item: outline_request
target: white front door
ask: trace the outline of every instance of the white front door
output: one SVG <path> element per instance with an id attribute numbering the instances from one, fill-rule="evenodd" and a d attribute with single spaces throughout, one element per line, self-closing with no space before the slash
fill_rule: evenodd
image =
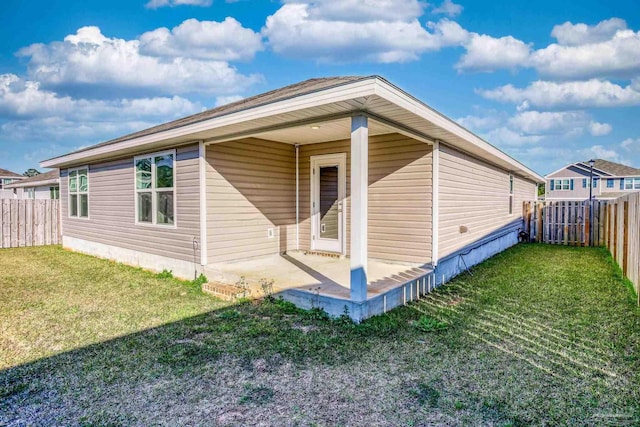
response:
<path id="1" fill-rule="evenodd" d="M 312 250 L 326 251 L 346 254 L 345 236 L 346 192 L 346 153 L 333 154 L 311 157 L 311 216 L 312 220 L 311 239 Z"/>

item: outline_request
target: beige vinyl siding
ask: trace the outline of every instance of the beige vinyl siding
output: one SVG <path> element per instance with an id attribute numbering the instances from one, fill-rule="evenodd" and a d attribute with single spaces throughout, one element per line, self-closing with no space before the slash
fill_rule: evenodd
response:
<path id="1" fill-rule="evenodd" d="M 535 183 L 514 176 L 514 203 L 513 214 L 509 216 L 509 173 L 496 167 L 442 144 L 440 148 L 439 160 L 440 164 L 439 187 L 439 253 L 441 258 L 470 243 L 480 239 L 503 226 L 522 217 L 522 200 L 532 200 L 536 186 Z"/>
<path id="2" fill-rule="evenodd" d="M 209 262 L 223 262 L 283 252 L 295 248 L 295 153 L 293 145 L 257 139 L 245 139 L 236 141 L 210 145 L 206 148 L 207 170 L 207 204 L 208 254 Z M 268 238 L 268 228 L 273 228 L 274 238 Z"/>
<path id="3" fill-rule="evenodd" d="M 89 164 L 89 219 L 79 218 L 69 218 L 68 213 L 68 169 L 61 169 L 60 191 L 63 235 L 94 242 L 187 261 L 194 261 L 193 238 L 199 239 L 199 194 L 198 145 L 191 145 L 177 148 L 176 163 L 174 174 L 176 190 L 175 208 L 177 226 L 173 228 L 167 227 L 135 224 L 134 160 L 133 156 L 101 163 Z"/>
<path id="4" fill-rule="evenodd" d="M 431 250 L 432 149 L 429 145 L 398 134 L 370 137 L 369 148 L 369 184 L 368 197 L 369 201 L 368 244 L 369 257 L 394 261 L 424 263 L 430 262 Z M 301 214 L 300 239 L 302 249 L 309 249 L 311 245 L 310 196 L 310 157 L 324 154 L 347 153 L 346 189 L 347 201 L 346 205 L 347 223 L 346 237 L 348 254 L 350 249 L 350 215 L 351 211 L 350 190 L 350 139 L 346 140 L 300 146 L 300 210 Z"/>

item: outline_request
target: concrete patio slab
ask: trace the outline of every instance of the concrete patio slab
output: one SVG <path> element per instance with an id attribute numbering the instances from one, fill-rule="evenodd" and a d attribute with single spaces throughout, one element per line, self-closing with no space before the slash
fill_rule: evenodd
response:
<path id="1" fill-rule="evenodd" d="M 263 278 L 274 281 L 273 286 L 274 293 L 295 289 L 334 298 L 346 299 L 350 298 L 350 261 L 346 258 L 335 258 L 301 252 L 290 252 L 283 255 L 274 255 L 236 262 L 212 264 L 206 267 L 205 274 L 209 280 L 232 284 L 237 283 L 243 276 L 254 292 L 260 292 L 259 280 Z M 430 269 L 423 266 L 402 264 L 369 259 L 367 295 L 368 299 L 403 285 L 429 273 Z"/>

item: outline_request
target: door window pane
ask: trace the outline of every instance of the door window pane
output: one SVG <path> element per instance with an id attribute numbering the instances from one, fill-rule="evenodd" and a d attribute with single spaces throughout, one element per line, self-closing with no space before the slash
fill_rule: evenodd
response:
<path id="1" fill-rule="evenodd" d="M 172 191 L 168 192 L 157 192 L 157 224 L 166 224 L 170 225 L 174 223 L 174 203 L 173 192 Z"/>
<path id="2" fill-rule="evenodd" d="M 161 156 L 155 156 L 156 172 L 156 188 L 173 188 L 173 155 L 171 154 Z"/>
<path id="3" fill-rule="evenodd" d="M 152 193 L 138 193 L 138 222 L 152 222 Z"/>
<path id="4" fill-rule="evenodd" d="M 152 183 L 151 164 L 151 158 L 144 158 L 136 161 L 136 189 L 147 189 L 151 188 Z"/>
<path id="5" fill-rule="evenodd" d="M 339 220 L 338 205 L 338 166 L 330 166 L 328 167 L 320 167 L 319 175 L 320 177 L 320 190 L 319 194 L 320 202 L 320 238 L 331 239 L 338 239 L 338 224 Z"/>

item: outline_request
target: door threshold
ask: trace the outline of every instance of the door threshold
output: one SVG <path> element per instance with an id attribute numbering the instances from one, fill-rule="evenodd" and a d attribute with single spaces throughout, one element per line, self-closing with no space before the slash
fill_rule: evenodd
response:
<path id="1" fill-rule="evenodd" d="M 307 251 L 303 251 L 304 255 L 313 255 L 326 257 L 331 258 L 339 259 L 343 259 L 346 257 L 342 253 L 326 251 L 313 250 L 309 250 Z"/>

